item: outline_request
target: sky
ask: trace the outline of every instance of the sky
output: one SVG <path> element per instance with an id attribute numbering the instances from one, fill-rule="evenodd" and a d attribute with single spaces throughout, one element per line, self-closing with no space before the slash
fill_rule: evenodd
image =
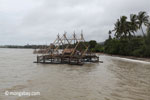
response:
<path id="1" fill-rule="evenodd" d="M 146 11 L 150 16 L 150 0 L 0 0 L 0 45 L 14 45 L 37 44 L 49 44 L 54 41 L 58 33 L 61 35 L 66 31 L 67 32 L 67 36 L 69 37 L 73 34 L 74 30 L 78 37 L 80 36 L 81 30 L 83 30 L 83 33 L 85 40 L 89 41 L 90 40 L 95 40 L 99 42 L 103 42 L 104 40 L 108 38 L 108 31 L 113 29 L 114 25 L 114 24 L 118 18 L 123 15 L 129 16 L 131 13 L 136 14 L 140 11 Z"/>

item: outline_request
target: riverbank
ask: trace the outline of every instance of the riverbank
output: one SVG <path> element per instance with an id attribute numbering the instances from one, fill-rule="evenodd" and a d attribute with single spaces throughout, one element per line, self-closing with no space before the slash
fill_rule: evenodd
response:
<path id="1" fill-rule="evenodd" d="M 132 56 L 128 56 L 118 55 L 114 55 L 103 53 L 96 53 L 99 55 L 106 55 L 115 57 L 128 58 L 126 59 L 138 60 L 143 61 L 150 62 L 150 58 L 137 57 Z"/>

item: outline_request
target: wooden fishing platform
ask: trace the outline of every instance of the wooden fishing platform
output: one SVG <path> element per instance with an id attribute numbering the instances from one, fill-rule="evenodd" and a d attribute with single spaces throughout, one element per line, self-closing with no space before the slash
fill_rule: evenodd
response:
<path id="1" fill-rule="evenodd" d="M 86 43 L 83 37 L 83 35 L 81 32 L 81 37 L 79 38 L 78 39 L 75 33 L 73 34 L 73 38 L 69 39 L 66 37 L 66 33 L 65 32 L 61 38 L 58 33 L 57 39 L 52 43 L 54 44 L 50 44 L 50 46 L 46 48 L 42 48 L 38 50 L 35 50 L 34 53 L 37 54 L 42 54 L 39 56 L 37 56 L 37 61 L 35 63 L 52 64 L 65 64 L 78 65 L 82 65 L 86 62 L 99 62 L 99 57 L 95 54 L 91 52 L 89 52 L 89 47 Z"/>

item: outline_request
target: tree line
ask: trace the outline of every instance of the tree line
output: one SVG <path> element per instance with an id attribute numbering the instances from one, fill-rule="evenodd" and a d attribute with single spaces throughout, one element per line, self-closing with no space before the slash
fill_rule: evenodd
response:
<path id="1" fill-rule="evenodd" d="M 148 14 L 146 12 L 142 11 L 137 14 L 130 14 L 130 18 L 128 20 L 127 16 L 122 16 L 118 19 L 114 25 L 114 29 L 109 31 L 108 33 L 109 35 L 108 39 L 103 43 L 105 44 L 100 44 L 96 43 L 94 48 L 89 48 L 93 51 L 98 52 L 102 52 L 110 54 L 122 55 L 127 56 L 147 57 L 150 57 L 150 18 Z"/>

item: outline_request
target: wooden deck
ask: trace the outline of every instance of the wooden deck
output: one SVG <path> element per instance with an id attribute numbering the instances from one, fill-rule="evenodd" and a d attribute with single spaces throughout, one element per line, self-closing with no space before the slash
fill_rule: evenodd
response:
<path id="1" fill-rule="evenodd" d="M 37 56 L 37 60 L 36 63 L 40 63 L 51 64 L 65 64 L 78 65 L 82 65 L 86 62 L 99 62 L 99 57 L 98 57 L 95 55 L 94 55 L 88 56 L 90 55 L 86 56 L 82 57 L 82 58 L 79 56 L 75 56 L 71 57 L 69 56 L 55 55 L 56 56 L 52 55 L 54 56 L 50 55 L 45 55 L 43 56 Z"/>

